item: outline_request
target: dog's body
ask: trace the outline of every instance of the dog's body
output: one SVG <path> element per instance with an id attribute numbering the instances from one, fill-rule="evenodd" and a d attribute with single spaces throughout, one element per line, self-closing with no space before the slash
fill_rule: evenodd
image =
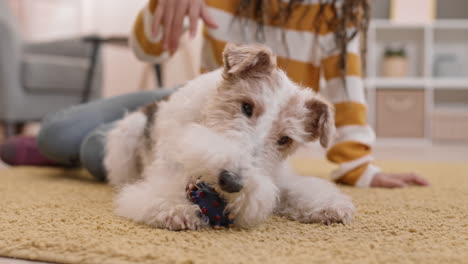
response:
<path id="1" fill-rule="evenodd" d="M 274 212 L 305 223 L 314 222 L 330 223 L 335 222 L 349 223 L 352 219 L 355 209 L 349 197 L 343 194 L 331 183 L 317 178 L 296 176 L 286 164 L 285 159 L 299 147 L 309 141 L 319 139 L 324 148 L 328 145 L 334 133 L 333 107 L 309 89 L 299 87 L 288 79 L 284 72 L 278 69 L 270 50 L 262 46 L 238 46 L 228 45 L 224 52 L 224 68 L 201 76 L 192 81 L 171 96 L 168 101 L 155 103 L 128 115 L 118 123 L 108 136 L 105 163 L 110 183 L 122 187 L 116 201 L 117 213 L 122 216 L 158 227 L 174 230 L 203 228 L 208 225 L 198 216 L 200 209 L 186 198 L 186 188 L 200 179 L 214 187 L 227 201 L 227 209 L 235 218 L 235 225 L 241 227 L 251 227 L 262 222 Z"/>

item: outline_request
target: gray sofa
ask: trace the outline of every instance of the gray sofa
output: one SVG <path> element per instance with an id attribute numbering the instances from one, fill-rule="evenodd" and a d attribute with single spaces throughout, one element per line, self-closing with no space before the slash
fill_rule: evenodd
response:
<path id="1" fill-rule="evenodd" d="M 6 0 L 0 0 L 0 122 L 5 123 L 10 134 L 15 125 L 22 122 L 40 120 L 48 114 L 69 106 L 91 99 L 99 97 L 101 89 L 101 68 L 99 56 L 93 57 L 94 44 L 81 38 L 62 40 L 44 43 L 26 43 L 21 40 L 17 24 L 9 8 Z"/>

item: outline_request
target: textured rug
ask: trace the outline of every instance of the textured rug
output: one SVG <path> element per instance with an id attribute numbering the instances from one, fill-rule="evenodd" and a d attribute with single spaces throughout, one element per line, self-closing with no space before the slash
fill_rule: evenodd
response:
<path id="1" fill-rule="evenodd" d="M 64 263 L 270 263 L 468 263 L 468 164 L 383 162 L 378 164 L 390 171 L 416 171 L 427 177 L 432 183 L 432 187 L 424 188 L 411 187 L 401 190 L 341 188 L 352 196 L 358 209 L 357 217 L 351 225 L 339 225 L 299 224 L 280 217 L 273 217 L 266 223 L 252 230 L 174 232 L 155 229 L 128 221 L 112 215 L 112 201 L 113 193 L 110 187 L 95 182 L 81 171 L 67 171 L 56 169 L 20 168 L 0 170 L 0 256 Z M 312 174 L 323 177 L 334 167 L 324 162 L 296 160 L 295 165 L 301 174 Z"/>

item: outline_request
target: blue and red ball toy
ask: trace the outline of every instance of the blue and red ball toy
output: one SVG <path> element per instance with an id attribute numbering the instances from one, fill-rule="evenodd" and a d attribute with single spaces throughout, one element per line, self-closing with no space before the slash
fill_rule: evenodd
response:
<path id="1" fill-rule="evenodd" d="M 195 185 L 191 185 L 187 190 L 188 194 L 188 198 L 195 204 L 199 206 L 201 210 L 201 217 L 207 219 L 210 225 L 215 229 L 220 229 L 223 227 L 233 227 L 234 220 L 229 214 L 229 212 L 224 212 L 227 204 L 225 200 L 211 187 L 205 182 L 200 182 Z"/>

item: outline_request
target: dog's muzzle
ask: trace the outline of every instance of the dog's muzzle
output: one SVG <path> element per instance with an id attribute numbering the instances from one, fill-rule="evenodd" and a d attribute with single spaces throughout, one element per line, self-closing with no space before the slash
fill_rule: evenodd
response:
<path id="1" fill-rule="evenodd" d="M 239 192 L 242 188 L 242 181 L 240 176 L 234 173 L 230 172 L 226 170 L 223 170 L 219 175 L 219 181 L 218 183 L 221 189 L 226 192 L 231 193 Z"/>

